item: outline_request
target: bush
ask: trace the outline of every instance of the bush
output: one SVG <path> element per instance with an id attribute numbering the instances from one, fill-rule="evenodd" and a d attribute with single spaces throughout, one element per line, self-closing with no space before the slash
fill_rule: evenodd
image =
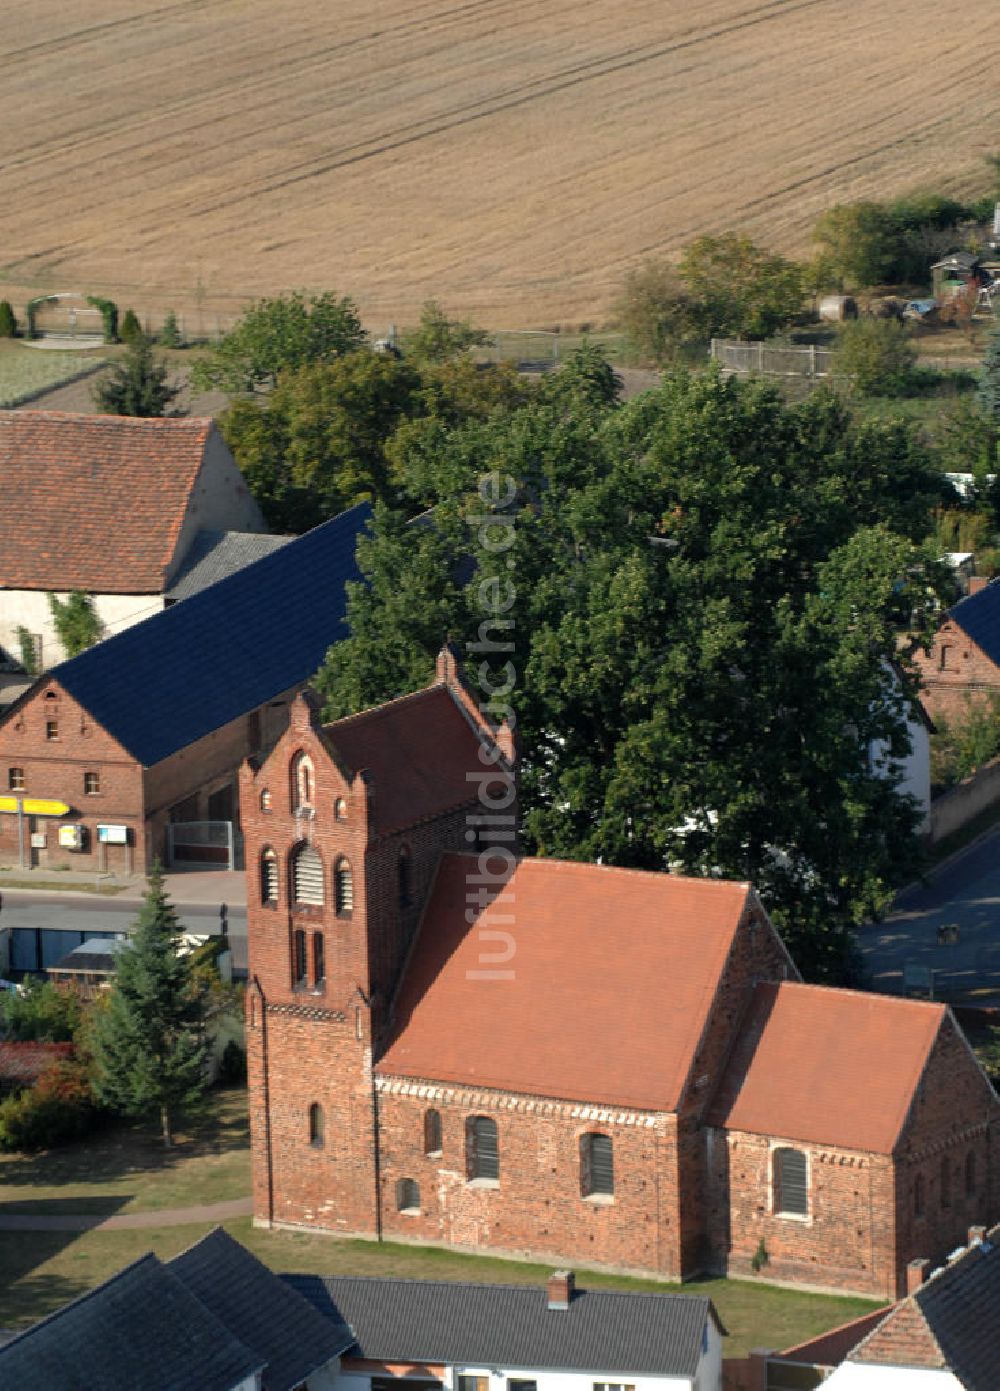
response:
<path id="1" fill-rule="evenodd" d="M 171 308 L 166 315 L 159 336 L 159 342 L 164 347 L 174 349 L 184 348 L 185 344 L 179 328 L 175 312 Z"/>
<path id="2" fill-rule="evenodd" d="M 899 396 L 907 394 L 917 355 L 904 326 L 893 320 L 860 319 L 840 325 L 837 344 L 834 350 L 834 374 L 850 379 L 853 390 L 863 396 Z"/>
<path id="3" fill-rule="evenodd" d="M 57 988 L 54 982 L 31 980 L 25 988 L 24 994 L 0 993 L 0 1034 L 14 1042 L 73 1042 L 82 1017 L 82 1005 L 76 990 Z"/>
<path id="4" fill-rule="evenodd" d="M 128 308 L 123 315 L 119 329 L 119 336 L 122 342 L 131 346 L 136 344 L 143 340 L 145 336 L 134 309 Z"/>
<path id="5" fill-rule="evenodd" d="M 17 336 L 17 321 L 12 307 L 8 300 L 1 300 L 0 305 L 0 337 L 13 338 Z"/>
<path id="6" fill-rule="evenodd" d="M 937 732 L 931 740 L 932 782 L 942 788 L 954 786 L 1000 753 L 1000 697 L 994 694 L 990 699 L 974 703 L 967 698 L 963 715 L 953 721 L 940 716 L 937 722 Z"/>
<path id="7" fill-rule="evenodd" d="M 31 1088 L 0 1102 L 0 1150 L 7 1152 L 36 1151 L 81 1138 L 92 1127 L 97 1113 L 85 1067 L 79 1061 L 67 1060 L 53 1064 Z"/>
<path id="8" fill-rule="evenodd" d="M 615 311 L 616 319 L 625 335 L 631 354 L 639 359 L 661 365 L 682 356 L 685 345 L 707 336 L 707 324 L 703 309 L 681 283 L 675 269 L 666 263 L 649 260 L 627 274 Z"/>

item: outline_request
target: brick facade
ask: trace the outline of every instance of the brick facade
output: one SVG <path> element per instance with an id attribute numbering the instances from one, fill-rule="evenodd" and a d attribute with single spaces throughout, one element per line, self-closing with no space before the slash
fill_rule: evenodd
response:
<path id="1" fill-rule="evenodd" d="M 761 1278 L 893 1298 L 905 1288 L 907 1261 L 920 1254 L 938 1261 L 974 1221 L 989 1221 L 996 1192 L 996 1101 L 950 1016 L 920 1014 L 923 1029 L 943 1024 L 914 1093 L 895 1098 L 903 1129 L 891 1154 L 727 1127 L 711 1114 L 735 1058 L 758 1047 L 747 1029 L 751 998 L 769 982 L 796 981 L 797 972 L 752 889 L 748 891 L 674 1110 L 619 1106 L 393 1072 L 381 1059 L 394 1026 L 392 1007 L 442 852 L 465 848 L 478 803 L 450 807 L 404 830 L 379 831 L 375 821 L 385 785 L 338 762 L 336 725 L 322 728 L 307 698 L 293 704 L 291 725 L 262 767 L 247 763 L 241 773 L 242 814 L 247 847 L 249 961 L 248 1042 L 256 1220 L 585 1265 L 609 1266 L 683 1280 L 703 1271 L 749 1276 L 762 1245 L 768 1257 Z M 784 1146 L 805 1154 L 808 1211 L 799 1217 L 774 1211 L 774 1150 Z M 321 859 L 325 889 L 323 906 L 297 907 L 289 887 L 292 858 L 306 840 Z M 586 1193 L 582 1155 L 593 1134 L 611 1139 L 613 1193 Z M 470 1125 L 479 1116 L 496 1124 L 499 1178 L 476 1177 L 471 1170 Z M 353 866 L 354 894 L 350 917 L 337 916 L 332 871 L 343 857 Z M 311 815 L 296 814 L 298 760 L 311 764 Z M 618 1013 L 597 1023 L 613 1049 L 616 1030 L 630 1027 L 627 1000 Z M 273 851 L 279 868 L 278 894 L 263 885 L 261 857 Z M 400 906 L 398 867 L 404 846 L 411 866 L 409 903 Z M 925 1174 L 924 1215 L 912 1217 L 912 1189 L 916 1172 Z M 950 1158 L 953 1190 L 941 1203 L 941 1158 Z M 302 932 L 308 971 L 296 982 L 296 934 Z M 324 979 L 315 979 L 313 941 L 323 940 Z M 974 1185 L 965 1195 L 965 1163 L 973 1152 Z M 670 981 L 661 984 L 664 1015 L 671 1010 Z M 816 1058 L 817 1069 L 835 1067 L 834 1058 Z"/>
<path id="2" fill-rule="evenodd" d="M 913 659 L 921 680 L 921 700 L 933 720 L 943 719 L 953 722 L 962 720 L 967 714 L 969 703 L 982 704 L 994 695 L 1000 695 L 1000 669 L 971 637 L 952 618 L 946 618 L 938 629 L 929 653 L 917 652 Z"/>

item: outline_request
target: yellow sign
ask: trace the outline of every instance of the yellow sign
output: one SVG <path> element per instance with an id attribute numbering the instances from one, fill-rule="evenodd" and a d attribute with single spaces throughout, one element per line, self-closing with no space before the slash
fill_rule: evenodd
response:
<path id="1" fill-rule="evenodd" d="M 25 815 L 64 816 L 70 811 L 69 806 L 61 801 L 45 799 L 26 798 L 22 799 L 12 796 L 0 796 L 0 812 L 16 812 L 20 809 Z"/>

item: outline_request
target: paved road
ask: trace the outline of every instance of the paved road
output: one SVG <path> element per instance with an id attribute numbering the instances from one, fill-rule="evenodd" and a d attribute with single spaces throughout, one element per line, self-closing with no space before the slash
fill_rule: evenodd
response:
<path id="1" fill-rule="evenodd" d="M 902 969 L 905 961 L 933 968 L 939 989 L 949 992 L 986 988 L 997 998 L 976 998 L 976 1003 L 1000 1003 L 1000 827 L 981 838 L 947 862 L 927 886 L 917 886 L 903 892 L 892 915 L 880 924 L 866 926 L 858 936 L 869 982 L 874 989 L 898 994 L 902 989 Z M 947 946 L 938 943 L 938 927 L 958 925 L 958 942 Z"/>

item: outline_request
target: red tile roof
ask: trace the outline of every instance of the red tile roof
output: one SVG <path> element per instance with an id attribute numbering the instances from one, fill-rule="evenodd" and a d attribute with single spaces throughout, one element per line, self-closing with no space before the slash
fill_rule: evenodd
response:
<path id="1" fill-rule="evenodd" d="M 792 982 L 759 985 L 741 1029 L 740 1037 L 708 1114 L 708 1123 L 753 1133 L 885 1154 L 893 1152 L 923 1069 L 947 1012 L 942 1005 Z"/>
<path id="2" fill-rule="evenodd" d="M 69 1043 L 21 1042 L 2 1042 L 0 1046 L 0 1080 L 26 1085 L 32 1084 L 55 1063 L 74 1054 L 74 1045 Z"/>
<path id="3" fill-rule="evenodd" d="M 500 896 L 470 926 L 465 922 L 466 896 L 478 861 L 470 855 L 443 855 L 411 962 L 396 1003 L 394 1034 L 377 1070 L 384 1074 L 453 1082 L 572 1100 L 664 1111 L 677 1106 L 749 892 L 749 885 L 541 859 L 520 861 Z M 511 970 L 510 979 L 483 978 L 482 972 Z M 515 947 L 510 961 L 502 961 L 508 932 Z"/>
<path id="4" fill-rule="evenodd" d="M 363 769 L 371 775 L 375 826 L 380 833 L 388 833 L 477 799 L 479 786 L 467 778 L 468 773 L 481 773 L 489 767 L 479 757 L 480 741 L 452 693 L 445 685 L 437 685 L 323 727 L 341 763 L 353 775 Z"/>
<path id="5" fill-rule="evenodd" d="M 0 472 L 4 487 L 0 526 L 0 586 L 17 589 L 80 590 L 95 593 L 161 593 L 213 423 L 208 419 L 145 419 L 35 411 L 0 410 Z"/>

